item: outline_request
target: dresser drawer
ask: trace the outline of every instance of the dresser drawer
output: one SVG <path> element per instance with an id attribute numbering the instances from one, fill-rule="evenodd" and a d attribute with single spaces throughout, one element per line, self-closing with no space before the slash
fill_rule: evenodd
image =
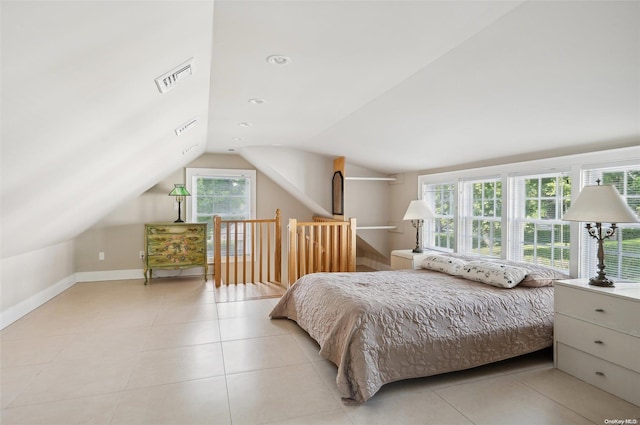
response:
<path id="1" fill-rule="evenodd" d="M 570 316 L 634 335 L 640 336 L 640 303 L 615 297 L 559 285 L 554 287 L 555 311 Z"/>
<path id="2" fill-rule="evenodd" d="M 588 354 L 558 342 L 557 349 L 558 368 L 584 381 L 600 388 L 630 402 L 640 406 L 640 374 Z"/>
<path id="3" fill-rule="evenodd" d="M 148 277 L 148 273 L 154 269 L 180 269 L 191 268 L 196 266 L 204 268 L 205 280 L 207 273 L 207 223 L 156 223 L 154 224 L 145 224 L 145 244 L 146 250 L 144 275 L 146 284 Z"/>
<path id="4" fill-rule="evenodd" d="M 556 314 L 554 325 L 555 339 L 559 342 L 567 345 L 635 371 L 640 373 L 640 338 L 628 334 L 624 334 L 610 329 L 560 314 Z"/>

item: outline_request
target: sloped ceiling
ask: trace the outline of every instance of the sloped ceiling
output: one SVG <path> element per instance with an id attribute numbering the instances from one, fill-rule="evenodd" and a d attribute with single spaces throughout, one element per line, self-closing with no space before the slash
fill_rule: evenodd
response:
<path id="1" fill-rule="evenodd" d="M 2 1 L 2 36 L 2 206 L 2 258 L 73 238 L 123 202 L 142 193 L 164 177 L 198 156 L 205 150 L 208 112 L 213 4 L 208 2 L 60 2 Z M 190 58 L 194 58 L 194 75 L 162 95 L 154 79 Z M 173 130 L 197 115 L 201 121 L 194 129 L 178 138 Z"/>
<path id="2" fill-rule="evenodd" d="M 510 158 L 538 157 L 634 145 L 640 140 L 640 1 L 473 1 L 263 2 L 217 1 L 215 13 L 212 92 L 208 150 L 213 151 L 277 144 L 345 158 L 364 166 L 390 173 L 412 170 L 428 170 Z M 287 55 L 293 60 L 286 66 L 270 66 L 265 59 L 270 54 Z M 251 105 L 248 98 L 265 98 L 265 104 Z M 252 122 L 251 128 L 238 127 L 239 122 Z"/>
<path id="3" fill-rule="evenodd" d="M 3 258 L 73 238 L 122 203 L 138 195 L 203 153 L 277 146 L 330 156 L 345 156 L 354 164 L 388 173 L 432 169 L 510 157 L 544 155 L 638 145 L 640 134 L 640 2 L 631 1 L 252 1 L 42 1 L 1 1 L 1 82 L 2 98 L 1 161 L 1 250 Z M 153 79 L 193 56 L 194 75 L 166 94 L 159 94 Z M 172 131 L 197 115 L 201 122 L 182 137 Z M 293 60 L 286 66 L 269 65 L 267 55 L 284 54 Z M 247 102 L 254 97 L 267 101 L 258 105 Z"/>

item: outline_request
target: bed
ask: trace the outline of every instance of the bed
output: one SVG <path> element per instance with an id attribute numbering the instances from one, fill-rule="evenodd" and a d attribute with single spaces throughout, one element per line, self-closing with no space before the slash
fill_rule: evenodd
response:
<path id="1" fill-rule="evenodd" d="M 449 258 L 445 261 L 463 264 L 463 270 L 437 265 L 428 269 L 347 273 L 314 273 L 303 276 L 288 290 L 271 312 L 271 319 L 284 318 L 293 320 L 320 344 L 320 355 L 338 366 L 337 385 L 345 403 L 363 403 L 371 397 L 386 383 L 471 368 L 539 350 L 552 345 L 553 317 L 553 290 L 548 272 L 555 278 L 567 277 L 550 269 L 537 276 L 533 269 L 544 270 L 539 266 L 531 266 L 518 285 L 509 289 L 482 282 L 482 277 L 489 275 L 478 271 L 477 263 Z M 503 269 L 522 269 L 516 265 L 499 264 Z"/>

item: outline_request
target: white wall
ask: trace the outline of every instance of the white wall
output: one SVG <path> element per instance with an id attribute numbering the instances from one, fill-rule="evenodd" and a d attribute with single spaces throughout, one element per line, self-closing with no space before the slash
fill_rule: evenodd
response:
<path id="1" fill-rule="evenodd" d="M 0 328 L 3 328 L 60 293 L 75 283 L 74 244 L 73 240 L 19 255 L 0 259 L 0 292 L 1 296 L 0 305 Z"/>
<path id="2" fill-rule="evenodd" d="M 213 12 L 213 2 L 191 1 L 146 2 L 142 1 L 53 1 L 47 2 L 1 1 L 2 61 L 1 192 L 2 257 L 14 256 L 72 239 L 125 200 L 139 195 L 168 174 L 204 152 L 207 130 Z M 154 79 L 190 58 L 194 57 L 194 74 L 169 91 L 161 95 Z M 201 123 L 178 138 L 173 130 L 195 116 L 202 117 Z M 200 144 L 185 155 L 183 151 L 195 144 Z"/>

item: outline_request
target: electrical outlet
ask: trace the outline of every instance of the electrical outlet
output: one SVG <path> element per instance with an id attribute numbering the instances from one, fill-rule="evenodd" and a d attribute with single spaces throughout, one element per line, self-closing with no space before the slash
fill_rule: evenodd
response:
<path id="1" fill-rule="evenodd" d="M 100 261 L 103 261 L 105 258 L 105 253 L 103 252 L 99 252 L 99 253 L 98 257 Z"/>
<path id="2" fill-rule="evenodd" d="M 140 259 L 144 259 L 144 255 L 145 255 L 144 251 L 139 251 L 139 257 Z"/>

